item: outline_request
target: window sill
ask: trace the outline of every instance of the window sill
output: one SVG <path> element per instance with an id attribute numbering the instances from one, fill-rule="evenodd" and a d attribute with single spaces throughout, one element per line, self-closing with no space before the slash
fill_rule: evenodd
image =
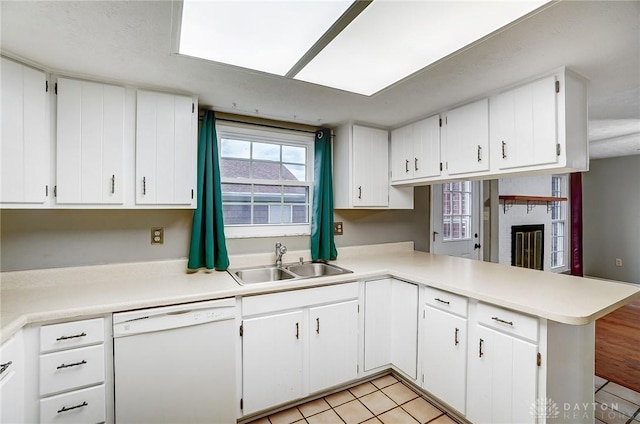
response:
<path id="1" fill-rule="evenodd" d="M 294 236 L 310 236 L 310 229 L 309 225 L 271 225 L 255 226 L 225 226 L 225 237 L 228 239 L 253 238 L 273 237 Z"/>

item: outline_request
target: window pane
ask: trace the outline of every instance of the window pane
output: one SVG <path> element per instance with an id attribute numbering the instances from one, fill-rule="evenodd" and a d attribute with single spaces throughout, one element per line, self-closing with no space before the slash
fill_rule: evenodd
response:
<path id="1" fill-rule="evenodd" d="M 223 197 L 223 202 L 227 203 L 228 202 L 239 203 L 250 202 L 251 198 L 251 184 L 233 184 L 225 183 L 221 185 Z"/>
<path id="2" fill-rule="evenodd" d="M 228 204 L 223 206 L 223 217 L 225 225 L 240 225 L 244 224 L 246 225 L 251 223 L 251 208 L 249 204 L 243 205 L 238 205 Z"/>
<path id="3" fill-rule="evenodd" d="M 221 177 L 226 178 L 250 178 L 250 162 L 246 160 L 228 159 L 221 158 L 220 163 Z"/>
<path id="4" fill-rule="evenodd" d="M 445 220 L 445 222 L 443 224 L 443 239 L 446 240 L 450 240 L 451 238 L 451 227 L 450 220 Z"/>
<path id="5" fill-rule="evenodd" d="M 308 187 L 283 187 L 284 199 L 284 203 L 310 203 L 308 197 Z"/>
<path id="6" fill-rule="evenodd" d="M 269 205 L 269 223 L 272 224 L 291 223 L 291 210 L 290 206 L 286 205 Z"/>
<path id="7" fill-rule="evenodd" d="M 280 161 L 280 145 L 274 144 L 265 143 L 261 143 L 253 142 L 253 158 L 259 160 Z"/>
<path id="8" fill-rule="evenodd" d="M 221 141 L 221 156 L 228 158 L 235 158 L 250 159 L 250 142 L 223 138 Z"/>
<path id="9" fill-rule="evenodd" d="M 308 206 L 306 205 L 293 205 L 292 208 L 292 222 L 295 223 L 304 223 L 309 222 L 308 217 Z"/>
<path id="10" fill-rule="evenodd" d="M 306 181 L 306 166 L 302 165 L 283 164 L 281 171 L 282 180 L 299 181 Z"/>
<path id="11" fill-rule="evenodd" d="M 252 178 L 257 179 L 271 180 L 276 181 L 280 180 L 280 166 L 278 163 L 270 162 L 253 162 L 252 169 Z"/>
<path id="12" fill-rule="evenodd" d="M 306 148 L 302 147 L 282 145 L 282 161 L 285 162 L 297 164 L 306 164 Z"/>
<path id="13" fill-rule="evenodd" d="M 254 203 L 272 203 L 278 204 L 282 203 L 282 187 L 275 185 L 254 185 Z"/>
<path id="14" fill-rule="evenodd" d="M 267 205 L 253 205 L 253 224 L 260 224 L 264 225 L 269 223 L 269 211 Z"/>

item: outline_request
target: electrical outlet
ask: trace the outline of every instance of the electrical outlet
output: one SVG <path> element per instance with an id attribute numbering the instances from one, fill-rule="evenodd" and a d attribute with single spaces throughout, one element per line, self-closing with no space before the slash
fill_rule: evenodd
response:
<path id="1" fill-rule="evenodd" d="M 618 258 L 616 258 L 615 261 L 615 266 L 620 267 L 622 267 L 623 266 L 622 259 Z"/>
<path id="2" fill-rule="evenodd" d="M 151 244 L 154 245 L 163 244 L 164 240 L 164 228 L 162 227 L 152 227 L 151 230 Z"/>
<path id="3" fill-rule="evenodd" d="M 343 235 L 343 223 L 341 222 L 334 222 L 334 235 Z"/>

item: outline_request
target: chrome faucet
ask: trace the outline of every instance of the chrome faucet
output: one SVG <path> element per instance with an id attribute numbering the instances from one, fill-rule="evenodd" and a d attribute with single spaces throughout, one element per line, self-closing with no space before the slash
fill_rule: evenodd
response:
<path id="1" fill-rule="evenodd" d="M 279 242 L 276 242 L 275 247 L 276 259 L 275 266 L 277 267 L 281 267 L 282 265 L 282 257 L 287 251 L 287 247 Z"/>

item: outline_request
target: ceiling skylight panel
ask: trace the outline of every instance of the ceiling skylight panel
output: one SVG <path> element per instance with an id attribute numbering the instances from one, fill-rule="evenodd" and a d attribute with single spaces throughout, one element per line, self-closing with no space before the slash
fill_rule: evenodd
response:
<path id="1" fill-rule="evenodd" d="M 351 5 L 352 1 L 327 0 L 323 1 L 264 1 L 184 0 L 180 36 L 179 53 L 219 62 L 280 75 L 285 75 L 341 15 Z"/>
<path id="2" fill-rule="evenodd" d="M 387 1 L 375 0 L 363 12 L 296 75 L 296 79 L 367 95 L 371 95 L 396 82 L 484 37 L 541 6 L 546 1 Z"/>

